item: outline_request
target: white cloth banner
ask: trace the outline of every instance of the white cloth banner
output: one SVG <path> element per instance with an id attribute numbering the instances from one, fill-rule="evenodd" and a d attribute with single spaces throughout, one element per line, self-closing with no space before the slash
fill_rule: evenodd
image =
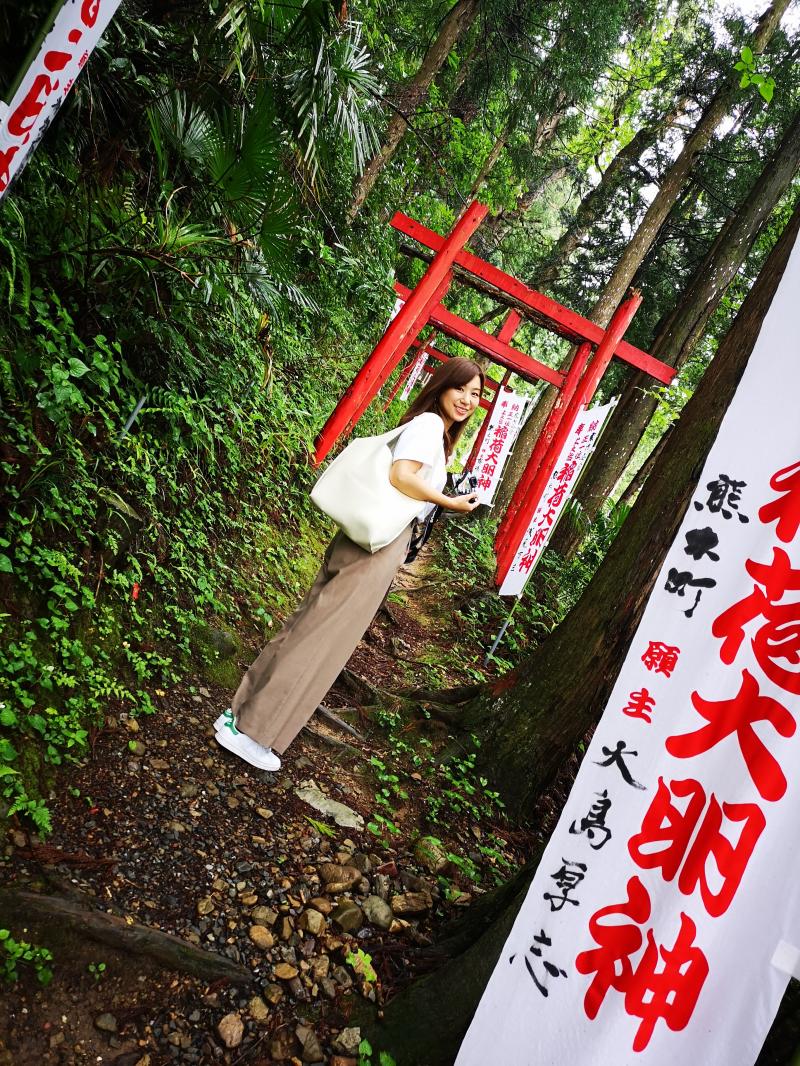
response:
<path id="1" fill-rule="evenodd" d="M 122 0 L 66 0 L 58 14 L 36 57 L 25 74 L 17 91 L 8 105 L 0 104 L 0 199 L 13 179 L 19 173 L 61 104 L 120 4 Z"/>
<path id="2" fill-rule="evenodd" d="M 540 501 L 516 553 L 511 566 L 498 592 L 502 596 L 520 595 L 543 553 L 555 526 L 595 445 L 605 422 L 617 401 L 616 397 L 607 404 L 579 412 L 569 434 Z"/>
<path id="3" fill-rule="evenodd" d="M 425 367 L 428 359 L 427 346 L 422 346 L 417 356 L 401 393 L 401 400 L 407 400 Z"/>
<path id="4" fill-rule="evenodd" d="M 509 387 L 500 385 L 498 398 L 488 416 L 489 424 L 474 464 L 474 473 L 477 479 L 477 494 L 480 503 L 489 505 L 493 502 L 501 477 L 503 469 L 519 431 L 527 401 Z"/>
<path id="5" fill-rule="evenodd" d="M 457 1066 L 631 1066 L 753 1066 L 785 990 L 800 931 L 800 733 L 796 726 L 800 709 L 800 423 L 797 418 L 800 257 L 797 245 L 761 329 L 759 338 L 643 616 L 611 698 L 584 758 L 580 772 L 458 1055 Z"/>

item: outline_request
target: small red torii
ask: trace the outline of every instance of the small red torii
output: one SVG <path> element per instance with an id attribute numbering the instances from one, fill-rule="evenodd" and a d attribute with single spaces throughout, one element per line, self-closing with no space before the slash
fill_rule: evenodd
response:
<path id="1" fill-rule="evenodd" d="M 404 303 L 335 408 L 316 440 L 313 463 L 319 466 L 342 435 L 350 431 L 412 346 L 424 347 L 432 359 L 448 358 L 432 346 L 436 332 L 461 342 L 507 370 L 502 383 L 491 382 L 495 395 L 480 405 L 490 409 L 512 372 L 528 381 L 543 380 L 558 388 L 558 395 L 496 534 L 495 551 L 497 560 L 496 585 L 501 585 L 533 516 L 577 414 L 592 399 L 611 358 L 615 356 L 667 385 L 675 376 L 675 369 L 622 339 L 641 302 L 641 294 L 633 290 L 618 307 L 606 330 L 467 251 L 465 245 L 487 215 L 488 207 L 473 201 L 463 212 L 445 238 L 398 211 L 391 220 L 391 226 L 430 250 L 428 268 L 412 291 L 398 282 L 393 286 Z M 445 309 L 440 302 L 455 279 L 456 268 L 461 279 L 502 302 L 512 305 L 497 335 L 492 335 Z M 569 370 L 563 374 L 510 345 L 524 317 L 577 345 Z M 424 341 L 418 336 L 427 325 L 434 330 Z"/>

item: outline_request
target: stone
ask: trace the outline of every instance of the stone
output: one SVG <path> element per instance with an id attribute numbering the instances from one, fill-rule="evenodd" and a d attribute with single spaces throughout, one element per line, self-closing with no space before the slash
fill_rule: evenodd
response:
<path id="1" fill-rule="evenodd" d="M 439 840 L 430 836 L 426 836 L 419 839 L 414 848 L 414 855 L 418 862 L 432 873 L 437 874 L 448 866 L 449 862 L 446 851 Z"/>
<path id="2" fill-rule="evenodd" d="M 322 863 L 319 868 L 320 879 L 325 883 L 325 891 L 330 894 L 337 894 L 350 890 L 360 883 L 362 878 L 361 872 L 353 866 L 346 866 L 334 863 Z"/>
<path id="3" fill-rule="evenodd" d="M 344 827 L 356 829 L 360 831 L 364 829 L 364 821 L 363 817 L 344 804 L 327 797 L 318 787 L 306 785 L 295 790 L 295 795 L 304 802 L 319 812 L 332 817 L 337 824 Z"/>
<path id="4" fill-rule="evenodd" d="M 390 892 L 390 878 L 384 874 L 375 874 L 373 878 L 373 887 L 374 893 L 384 901 L 388 900 Z"/>
<path id="5" fill-rule="evenodd" d="M 319 1041 L 314 1031 L 310 1031 L 303 1043 L 302 1057 L 303 1063 L 317 1063 L 323 1061 L 324 1055 Z"/>
<path id="6" fill-rule="evenodd" d="M 199 901 L 197 905 L 197 911 L 200 916 L 205 916 L 211 913 L 215 910 L 215 905 L 214 900 L 210 897 L 205 897 Z"/>
<path id="7" fill-rule="evenodd" d="M 273 811 L 262 807 L 256 807 L 255 809 L 257 814 L 262 818 L 266 820 L 273 818 Z"/>
<path id="8" fill-rule="evenodd" d="M 330 958 L 327 954 L 313 958 L 311 961 L 311 971 L 314 981 L 320 981 L 329 974 L 330 967 Z"/>
<path id="9" fill-rule="evenodd" d="M 357 1058 L 334 1055 L 329 1062 L 329 1066 L 358 1066 L 358 1062 Z"/>
<path id="10" fill-rule="evenodd" d="M 362 905 L 364 913 L 369 923 L 387 931 L 390 927 L 393 919 L 392 907 L 377 895 L 369 895 Z"/>
<path id="11" fill-rule="evenodd" d="M 278 1031 L 270 1044 L 270 1053 L 273 1059 L 282 1062 L 291 1058 L 294 1054 L 297 1047 L 297 1042 L 294 1034 L 287 1027 Z"/>
<path id="12" fill-rule="evenodd" d="M 329 915 L 335 905 L 328 898 L 316 896 L 309 901 L 311 907 L 313 907 L 324 915 Z"/>
<path id="13" fill-rule="evenodd" d="M 131 753 L 137 756 L 143 756 L 146 751 L 146 746 L 142 741 L 136 740 L 132 740 L 128 742 L 128 748 Z"/>
<path id="14" fill-rule="evenodd" d="M 250 940 L 258 947 L 265 952 L 274 946 L 274 936 L 267 928 L 258 924 L 250 926 L 248 933 Z"/>
<path id="15" fill-rule="evenodd" d="M 361 1042 L 361 1031 L 359 1027 L 349 1027 L 342 1030 L 332 1042 L 331 1046 L 334 1051 L 341 1054 L 354 1056 L 358 1054 L 358 1049 Z"/>
<path id="16" fill-rule="evenodd" d="M 369 874 L 372 869 L 372 864 L 368 856 L 362 852 L 355 852 L 352 856 L 349 864 L 353 866 L 363 874 Z"/>
<path id="17" fill-rule="evenodd" d="M 329 999 L 335 999 L 337 994 L 337 987 L 335 982 L 330 978 L 327 977 L 320 980 L 320 986 L 324 995 Z"/>
<path id="18" fill-rule="evenodd" d="M 332 920 L 337 923 L 344 932 L 354 932 L 361 928 L 364 923 L 364 915 L 360 907 L 355 902 L 348 900 L 342 900 L 331 914 Z"/>
<path id="19" fill-rule="evenodd" d="M 199 790 L 199 786 L 192 782 L 186 781 L 180 787 L 180 796 L 185 799 L 191 799 L 197 797 Z"/>
<path id="20" fill-rule="evenodd" d="M 248 1004 L 248 1011 L 251 1018 L 258 1022 L 265 1021 L 269 1015 L 269 1009 L 266 1003 L 262 997 L 256 995 L 251 998 Z"/>
<path id="21" fill-rule="evenodd" d="M 292 935 L 294 931 L 294 927 L 292 919 L 288 917 L 283 917 L 278 924 L 278 935 L 283 940 L 288 940 Z"/>
<path id="22" fill-rule="evenodd" d="M 327 924 L 324 916 L 318 910 L 310 909 L 303 912 L 300 917 L 297 924 L 299 929 L 306 931 L 315 936 L 319 936 L 325 931 Z"/>
<path id="23" fill-rule="evenodd" d="M 97 1029 L 104 1032 L 112 1033 L 116 1033 L 118 1029 L 118 1025 L 117 1020 L 113 1014 L 106 1012 L 101 1014 L 94 1019 L 94 1024 Z"/>
<path id="24" fill-rule="evenodd" d="M 273 982 L 266 985 L 264 989 L 264 996 L 268 1003 L 275 1006 L 284 998 L 284 991 L 282 987 L 276 983 Z"/>
<path id="25" fill-rule="evenodd" d="M 150 760 L 150 764 L 151 768 L 161 771 L 168 770 L 170 765 L 167 761 L 159 758 L 154 758 Z"/>
<path id="26" fill-rule="evenodd" d="M 244 1026 L 239 1014 L 235 1012 L 231 1012 L 223 1017 L 217 1025 L 217 1031 L 220 1037 L 227 1048 L 235 1048 L 241 1043 L 244 1033 Z"/>
<path id="27" fill-rule="evenodd" d="M 259 924 L 272 926 L 278 918 L 278 912 L 273 908 L 265 906 L 256 906 L 251 913 L 252 918 Z"/>
<path id="28" fill-rule="evenodd" d="M 282 980 L 290 980 L 298 976 L 298 969 L 287 963 L 283 962 L 278 964 L 272 969 L 275 976 Z"/>
<path id="29" fill-rule="evenodd" d="M 396 915 L 420 914 L 429 910 L 432 906 L 432 898 L 429 892 L 408 892 L 403 894 L 395 895 L 391 899 L 391 911 Z"/>

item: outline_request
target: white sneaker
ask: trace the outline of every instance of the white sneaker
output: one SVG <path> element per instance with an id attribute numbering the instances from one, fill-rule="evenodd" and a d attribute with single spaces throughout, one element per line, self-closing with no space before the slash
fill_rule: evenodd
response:
<path id="1" fill-rule="evenodd" d="M 236 726 L 236 723 L 231 708 L 227 708 L 215 721 L 214 726 L 215 733 L 226 729 L 230 730 L 233 735 L 238 735 L 239 731 Z"/>
<path id="2" fill-rule="evenodd" d="M 233 732 L 226 728 L 216 732 L 215 736 L 217 741 L 220 745 L 255 767 L 270 771 L 278 771 L 281 766 L 281 760 L 270 748 L 266 748 L 256 742 L 250 737 L 233 727 Z"/>

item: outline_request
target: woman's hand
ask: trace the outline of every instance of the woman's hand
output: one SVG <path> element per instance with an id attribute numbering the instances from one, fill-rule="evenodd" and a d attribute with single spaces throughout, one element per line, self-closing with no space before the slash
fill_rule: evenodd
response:
<path id="1" fill-rule="evenodd" d="M 479 504 L 478 494 L 473 493 L 452 497 L 448 497 L 448 509 L 461 513 L 471 513 Z"/>

